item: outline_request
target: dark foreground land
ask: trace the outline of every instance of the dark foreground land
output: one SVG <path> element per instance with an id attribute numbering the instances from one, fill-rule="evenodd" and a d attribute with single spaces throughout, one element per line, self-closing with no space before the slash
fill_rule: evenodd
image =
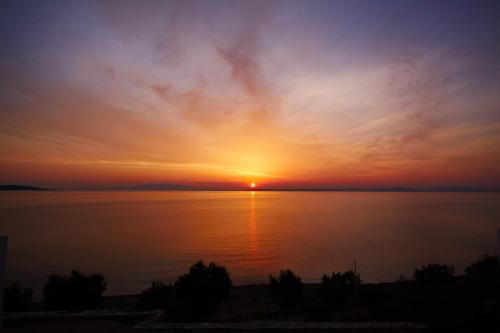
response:
<path id="1" fill-rule="evenodd" d="M 452 286 L 439 286 L 440 290 L 432 291 L 439 299 L 428 299 L 429 311 L 422 312 L 416 308 L 421 297 L 429 297 L 412 282 L 403 282 L 361 285 L 359 291 L 348 300 L 331 308 L 323 308 L 321 304 L 311 304 L 307 302 L 295 311 L 287 313 L 282 312 L 269 296 L 269 285 L 253 285 L 232 287 L 229 299 L 221 304 L 211 322 L 222 324 L 226 323 L 269 323 L 270 328 L 263 331 L 270 332 L 316 331 L 327 332 L 407 332 L 426 331 L 422 323 L 431 327 L 432 331 L 446 330 L 475 332 L 484 331 L 493 331 L 500 326 L 491 320 L 498 314 L 498 304 L 485 302 L 479 304 L 480 308 L 463 306 L 463 300 L 468 296 L 456 291 L 462 289 L 463 279 L 458 278 Z M 6 314 L 3 327 L 5 333 L 44 332 L 70 332 L 74 333 L 85 332 L 138 332 L 137 325 L 141 323 L 164 323 L 159 313 L 138 315 L 141 310 L 137 308 L 139 295 L 105 297 L 99 309 L 92 311 L 93 315 L 87 317 L 84 312 L 68 312 L 51 317 L 50 311 L 42 311 L 43 304 L 34 302 L 28 310 L 46 314 L 46 318 L 31 318 L 13 317 L 14 313 Z M 243 331 L 247 333 L 263 330 L 241 329 L 208 328 L 202 329 L 198 326 L 180 329 L 178 325 L 174 331 L 171 327 L 164 331 L 229 332 Z M 313 300 L 320 288 L 320 284 L 305 284 L 304 288 L 305 300 Z M 353 322 L 346 326 L 328 327 L 313 329 L 305 327 L 300 323 L 321 323 L 340 323 Z M 106 317 L 98 314 L 109 310 L 120 311 L 126 315 Z M 408 322 L 420 323 L 420 325 L 399 326 L 389 323 L 406 323 Z M 278 323 L 297 323 L 296 327 L 282 326 Z M 476 319 L 483 314 L 486 321 L 482 323 Z M 444 295 L 442 289 L 451 288 Z M 26 311 L 16 315 L 29 315 Z M 364 322 L 365 326 L 355 326 Z"/>
<path id="2" fill-rule="evenodd" d="M 299 276 L 288 270 L 282 270 L 277 277 L 270 276 L 268 285 L 252 285 L 233 287 L 230 275 L 224 267 L 211 263 L 207 265 L 200 261 L 192 265 L 188 272 L 178 277 L 174 284 L 155 281 L 139 295 L 102 297 L 107 284 L 103 276 L 99 274 L 86 275 L 74 270 L 69 276 L 50 275 L 44 289 L 44 302 L 32 303 L 32 290 L 15 284 L 5 289 L 4 308 L 10 311 L 4 315 L 4 332 L 120 332 L 152 330 L 160 332 L 298 332 L 414 332 L 422 330 L 464 332 L 500 332 L 500 261 L 498 257 L 485 255 L 465 268 L 465 275 L 456 276 L 451 265 L 431 264 L 415 269 L 412 280 L 403 277 L 392 283 L 362 283 L 359 275 L 352 271 L 326 273 L 319 284 L 303 284 Z"/>
<path id="3" fill-rule="evenodd" d="M 63 332 L 81 333 L 86 332 L 106 333 L 139 332 L 208 332 L 216 333 L 221 332 L 229 333 L 230 332 L 254 333 L 259 332 L 275 333 L 282 332 L 316 332 L 353 333 L 357 332 L 362 333 L 370 332 L 385 333 L 404 333 L 429 332 L 429 330 L 425 325 L 409 323 L 345 323 L 329 324 L 319 323 L 313 324 L 307 323 L 289 324 L 280 322 L 267 324 L 263 323 L 237 324 L 218 324 L 211 325 L 197 324 L 177 325 L 177 327 L 158 327 L 147 329 L 139 328 L 135 328 L 129 325 L 115 321 L 105 320 L 73 320 L 75 321 L 41 322 L 36 324 L 32 323 L 20 324 L 14 327 L 6 327 L 5 332 L 27 333 L 36 332 L 44 333 L 52 332 L 56 333 Z"/>
<path id="4" fill-rule="evenodd" d="M 14 324 L 10 323 L 5 323 L 2 332 L 23 333 L 31 333 L 35 332 L 46 333 L 61 333 L 65 332 L 78 333 L 85 333 L 89 332 L 102 333 L 118 333 L 137 332 L 133 327 L 134 325 L 116 320 L 90 319 L 78 319 L 74 320 L 56 320 L 34 321 L 18 322 Z"/>

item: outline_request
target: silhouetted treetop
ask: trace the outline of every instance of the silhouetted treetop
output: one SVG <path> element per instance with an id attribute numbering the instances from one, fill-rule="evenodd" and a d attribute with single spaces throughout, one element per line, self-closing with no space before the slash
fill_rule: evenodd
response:
<path id="1" fill-rule="evenodd" d="M 106 288 L 107 284 L 102 275 L 98 274 L 85 275 L 74 269 L 70 276 L 54 275 L 49 276 L 49 280 L 44 287 L 44 301 L 49 308 L 60 309 L 82 309 L 95 308 L 100 302 L 102 295 Z"/>
<path id="2" fill-rule="evenodd" d="M 295 311 L 299 305 L 303 301 L 304 295 L 303 288 L 303 284 L 300 277 L 296 275 L 289 269 L 281 271 L 279 276 L 276 278 L 271 275 L 269 276 L 270 284 L 269 294 L 272 300 L 279 305 L 280 309 L 286 312 Z"/>
<path id="3" fill-rule="evenodd" d="M 225 267 L 219 266 L 212 262 L 207 266 L 201 261 L 192 265 L 188 273 L 180 276 L 174 284 L 175 294 L 175 305 L 173 311 L 174 319 L 178 321 L 190 320 L 193 321 L 203 321 L 208 319 L 214 315 L 217 308 L 221 302 L 228 298 L 232 283 L 230 276 Z"/>

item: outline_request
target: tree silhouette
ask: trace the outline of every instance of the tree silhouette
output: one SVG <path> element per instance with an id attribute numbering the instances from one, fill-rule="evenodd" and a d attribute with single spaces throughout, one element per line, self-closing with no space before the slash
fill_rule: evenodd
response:
<path id="1" fill-rule="evenodd" d="M 321 286 L 319 292 L 319 296 L 326 301 L 331 304 L 337 305 L 344 302 L 348 298 L 352 296 L 356 291 L 360 284 L 360 277 L 353 272 L 355 271 L 347 271 L 345 272 L 332 272 L 332 276 L 324 275 L 323 274 Z"/>
<path id="2" fill-rule="evenodd" d="M 44 301 L 49 308 L 56 309 L 70 309 L 74 310 L 96 308 L 100 301 L 107 284 L 103 276 L 99 274 L 85 275 L 74 269 L 69 277 L 58 275 L 53 275 L 49 276 L 49 280 L 44 287 Z"/>
<path id="3" fill-rule="evenodd" d="M 158 309 L 165 309 L 169 308 L 173 299 L 174 293 L 174 288 L 172 284 L 165 284 L 160 281 L 153 281 L 151 286 L 148 290 L 143 291 L 139 297 L 139 307 L 143 309 L 149 309 L 147 310 Z"/>
<path id="4" fill-rule="evenodd" d="M 427 264 L 429 265 L 423 266 L 419 269 L 415 269 L 414 273 L 414 277 L 417 282 L 423 284 L 437 286 L 453 281 L 454 275 L 454 267 L 452 266 L 437 264 Z"/>
<path id="5" fill-rule="evenodd" d="M 285 312 L 291 312 L 296 310 L 303 300 L 304 296 L 303 289 L 303 284 L 300 277 L 296 275 L 289 269 L 281 271 L 277 279 L 271 275 L 269 276 L 270 284 L 269 294 L 272 300 L 279 305 L 280 309 Z"/>
<path id="6" fill-rule="evenodd" d="M 201 261 L 192 265 L 188 273 L 183 275 L 178 278 L 174 285 L 175 299 L 172 313 L 175 321 L 205 321 L 214 315 L 217 308 L 221 302 L 228 298 L 232 283 L 230 276 L 225 267 L 216 265 L 215 263 L 211 263 L 207 266 Z"/>

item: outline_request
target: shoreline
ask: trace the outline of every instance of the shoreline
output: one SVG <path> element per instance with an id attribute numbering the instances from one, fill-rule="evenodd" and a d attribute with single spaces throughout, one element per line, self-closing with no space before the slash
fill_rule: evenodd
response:
<path id="1" fill-rule="evenodd" d="M 238 307 L 251 307 L 251 303 L 257 301 L 257 304 L 265 308 L 277 310 L 269 297 L 269 283 L 265 284 L 257 284 L 235 285 L 231 287 L 229 298 L 221 306 L 221 310 L 226 307 L 230 309 L 234 305 Z M 143 311 L 137 305 L 141 293 L 135 293 L 133 294 L 105 295 L 102 296 L 101 306 L 97 309 L 104 310 Z M 409 285 L 415 284 L 414 280 L 409 280 L 401 282 L 397 281 L 391 282 L 383 282 L 361 283 L 360 290 L 367 290 L 390 291 L 399 288 L 404 284 Z M 317 291 L 321 286 L 321 283 L 303 283 L 305 298 L 314 296 Z M 19 312 L 42 311 L 50 311 L 45 308 L 43 301 L 36 301 L 31 304 L 29 309 Z M 454 280 L 460 284 L 465 279 L 465 275 L 457 275 Z M 73 311 L 69 310 L 69 312 L 82 312 L 78 310 Z"/>
<path id="2" fill-rule="evenodd" d="M 257 322 L 260 328 L 277 326 L 287 329 L 303 328 L 309 329 L 318 323 L 318 328 L 328 328 L 333 325 L 350 323 L 357 327 L 363 327 L 372 323 L 404 323 L 423 324 L 432 329 L 484 328 L 488 325 L 496 325 L 494 320 L 499 304 L 492 294 L 494 285 L 488 284 L 478 284 L 465 275 L 458 275 L 449 280 L 399 280 L 392 282 L 362 283 L 350 293 L 350 295 L 339 303 L 322 303 L 317 297 L 322 284 L 318 283 L 303 283 L 303 302 L 292 312 L 283 311 L 269 296 L 270 284 L 253 284 L 233 286 L 226 300 L 221 303 L 210 320 L 201 324 L 176 321 L 163 308 L 141 307 L 140 294 L 134 294 L 103 296 L 99 305 L 91 310 L 69 310 L 55 311 L 44 308 L 43 302 L 34 303 L 25 311 L 5 313 L 6 332 L 24 332 L 24 328 L 44 328 L 43 332 L 56 332 L 60 326 L 63 333 L 70 327 L 79 327 L 98 332 L 100 327 L 115 327 L 117 332 L 133 331 L 137 329 L 157 329 L 189 331 L 207 328 L 211 331 L 251 327 Z"/>

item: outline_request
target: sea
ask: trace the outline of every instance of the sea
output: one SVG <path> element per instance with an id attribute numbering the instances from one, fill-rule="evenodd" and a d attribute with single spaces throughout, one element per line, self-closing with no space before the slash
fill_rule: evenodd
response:
<path id="1" fill-rule="evenodd" d="M 72 270 L 103 274 L 108 284 L 105 295 L 136 294 L 147 288 L 153 280 L 172 282 L 197 261 L 214 262 L 227 268 L 235 285 L 268 283 L 270 273 L 274 275 L 285 269 L 291 269 L 307 283 L 319 282 L 323 274 L 356 269 L 364 282 L 393 282 L 403 275 L 410 279 L 415 268 L 431 263 L 454 265 L 457 274 L 462 274 L 465 267 L 485 254 L 497 254 L 499 250 L 498 230 L 500 226 L 500 193 L 390 192 L 371 192 L 187 191 L 5 191 L 0 193 L 0 235 L 8 235 L 7 281 L 35 289 L 35 298 L 40 298 L 49 274 L 69 274 Z"/>

